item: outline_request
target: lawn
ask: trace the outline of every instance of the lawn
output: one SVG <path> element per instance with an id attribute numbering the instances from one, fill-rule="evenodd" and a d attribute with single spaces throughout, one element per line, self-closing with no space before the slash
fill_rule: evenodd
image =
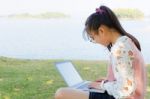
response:
<path id="1" fill-rule="evenodd" d="M 51 99 L 55 98 L 53 97 L 56 90 L 61 87 L 65 87 L 66 85 L 56 69 L 54 65 L 54 63 L 58 61 L 63 61 L 61 60 L 24 60 L 14 59 L 2 57 L 0 59 L 0 99 Z M 89 80 L 93 80 L 97 78 L 102 77 L 106 75 L 106 70 L 107 62 L 105 61 L 90 61 L 72 60 L 73 64 L 75 65 L 81 76 L 85 79 Z M 146 99 L 150 99 L 150 82 L 149 85 L 148 89 L 149 96 L 147 93 Z M 148 74 L 149 79 L 150 77 L 150 64 L 147 69 L 149 71 Z"/>

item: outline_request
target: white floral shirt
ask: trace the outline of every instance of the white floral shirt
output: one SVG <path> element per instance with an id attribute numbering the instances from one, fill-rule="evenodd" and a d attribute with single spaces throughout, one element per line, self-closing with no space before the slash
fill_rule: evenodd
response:
<path id="1" fill-rule="evenodd" d="M 114 76 L 116 80 L 111 82 L 107 82 L 103 84 L 103 89 L 107 91 L 109 95 L 111 95 L 115 97 L 117 99 L 123 99 L 129 96 L 134 93 L 136 86 L 134 74 L 134 70 L 132 64 L 134 57 L 133 48 L 129 42 L 131 42 L 131 39 L 126 36 L 122 36 L 118 38 L 116 42 L 112 47 L 111 52 L 111 62 L 114 75 Z"/>

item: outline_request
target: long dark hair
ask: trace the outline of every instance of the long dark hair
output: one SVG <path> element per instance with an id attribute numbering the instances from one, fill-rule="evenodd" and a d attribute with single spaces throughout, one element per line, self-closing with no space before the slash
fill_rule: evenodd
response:
<path id="1" fill-rule="evenodd" d="M 91 30 L 98 31 L 98 29 L 101 25 L 105 25 L 109 27 L 109 28 L 113 28 L 117 30 L 122 36 L 128 36 L 134 43 L 139 50 L 140 52 L 141 50 L 141 49 L 139 41 L 132 35 L 126 32 L 121 25 L 117 17 L 111 9 L 103 5 L 104 6 L 100 6 L 97 10 L 96 8 L 96 12 L 90 15 L 87 19 L 85 23 L 85 27 L 84 32 L 85 34 L 85 31 L 88 37 L 88 39 L 89 37 L 90 39 L 89 34 Z M 110 43 L 107 47 L 109 51 L 111 51 L 112 43 Z"/>

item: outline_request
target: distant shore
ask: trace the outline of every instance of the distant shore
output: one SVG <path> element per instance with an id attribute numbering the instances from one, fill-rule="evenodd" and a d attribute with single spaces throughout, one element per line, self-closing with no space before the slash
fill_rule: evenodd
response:
<path id="1" fill-rule="evenodd" d="M 55 18 L 53 19 L 57 18 L 55 19 L 62 18 L 68 18 L 71 16 L 60 12 L 46 12 L 44 13 L 34 14 L 26 13 L 16 14 L 2 15 L 0 17 L 3 18 L 9 18 L 22 19 L 50 19 Z"/>
<path id="2" fill-rule="evenodd" d="M 35 14 L 31 13 L 20 13 L 4 15 L 0 15 L 0 17 L 7 18 L 23 19 L 54 19 L 63 18 L 67 18 L 71 17 L 71 16 L 62 12 L 42 12 L 44 13 L 39 13 Z M 143 12 L 138 9 L 134 9 L 120 8 L 116 8 L 118 9 L 113 9 L 113 10 L 119 19 L 124 20 L 140 20 L 146 18 L 150 18 L 150 16 L 145 16 Z"/>
<path id="3" fill-rule="evenodd" d="M 137 20 L 142 19 L 146 16 L 144 14 L 141 10 L 137 9 L 125 8 L 116 8 L 118 9 L 113 9 L 113 10 L 117 16 L 118 18 L 123 19 L 132 19 Z"/>

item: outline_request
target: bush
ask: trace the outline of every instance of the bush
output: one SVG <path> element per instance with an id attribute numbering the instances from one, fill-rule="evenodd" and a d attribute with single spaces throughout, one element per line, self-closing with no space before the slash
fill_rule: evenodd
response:
<path id="1" fill-rule="evenodd" d="M 120 8 L 112 10 L 114 11 L 118 18 L 127 18 L 136 19 L 143 18 L 144 17 L 144 13 L 141 11 L 137 9 L 131 9 L 125 8 L 127 9 L 123 8 Z"/>

